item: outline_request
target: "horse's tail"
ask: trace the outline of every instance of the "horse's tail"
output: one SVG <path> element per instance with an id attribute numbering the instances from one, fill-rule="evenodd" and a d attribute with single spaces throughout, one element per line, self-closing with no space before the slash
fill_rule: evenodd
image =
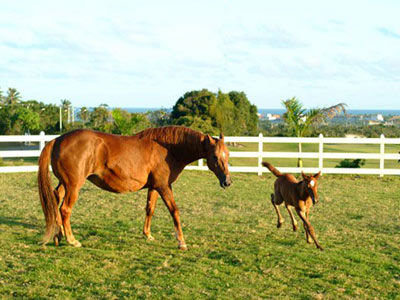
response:
<path id="1" fill-rule="evenodd" d="M 53 192 L 51 185 L 51 181 L 50 177 L 49 166 L 51 159 L 51 155 L 53 147 L 55 140 L 52 140 L 45 146 L 41 153 L 39 160 L 38 180 L 39 194 L 43 211 L 45 216 L 46 226 L 45 234 L 44 234 L 42 242 L 44 245 L 50 241 L 54 236 L 58 228 L 56 221 L 58 212 L 58 208 L 57 201 Z"/>
<path id="2" fill-rule="evenodd" d="M 262 165 L 269 169 L 271 172 L 272 173 L 277 177 L 284 175 L 274 167 L 274 166 L 267 162 L 262 162 Z"/>

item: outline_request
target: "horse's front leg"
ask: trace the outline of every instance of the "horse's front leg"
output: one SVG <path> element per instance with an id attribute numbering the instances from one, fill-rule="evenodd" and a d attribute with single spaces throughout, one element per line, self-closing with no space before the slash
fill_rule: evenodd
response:
<path id="1" fill-rule="evenodd" d="M 157 191 L 159 192 L 173 219 L 174 223 L 176 237 L 178 241 L 178 248 L 182 250 L 187 250 L 187 248 L 186 244 L 184 240 L 182 229 L 180 221 L 180 216 L 178 208 L 175 203 L 172 191 L 171 186 L 168 186 Z"/>
<path id="2" fill-rule="evenodd" d="M 154 240 L 154 239 L 151 234 L 151 220 L 154 213 L 155 208 L 158 196 L 158 192 L 156 190 L 149 188 L 148 190 L 147 199 L 146 212 L 146 216 L 143 231 L 143 233 L 148 240 Z"/>
<path id="3" fill-rule="evenodd" d="M 297 209 L 296 207 L 296 212 L 297 212 L 299 216 L 302 220 L 306 230 L 310 236 L 311 236 L 314 241 L 315 244 L 318 249 L 323 250 L 323 249 L 319 243 L 318 241 L 313 227 L 308 220 L 305 212 L 300 209 Z"/>

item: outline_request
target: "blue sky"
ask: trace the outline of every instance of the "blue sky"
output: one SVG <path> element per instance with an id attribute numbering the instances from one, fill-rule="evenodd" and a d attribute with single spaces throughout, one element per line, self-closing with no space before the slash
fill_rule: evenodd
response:
<path id="1" fill-rule="evenodd" d="M 225 92 L 232 90 L 244 91 L 251 102 L 262 108 L 281 108 L 281 100 L 296 96 L 308 107 L 320 107 L 346 102 L 350 109 L 400 109 L 400 0 L 358 1 L 119 1 L 20 1 L 2 1 L 0 13 L 0 87 L 3 91 L 13 86 L 21 92 L 24 100 L 35 99 L 48 103 L 59 103 L 60 99 L 68 99 L 76 106 L 96 106 L 102 103 L 123 107 L 171 107 L 185 91 L 206 88 L 213 91 L 220 89 Z"/>

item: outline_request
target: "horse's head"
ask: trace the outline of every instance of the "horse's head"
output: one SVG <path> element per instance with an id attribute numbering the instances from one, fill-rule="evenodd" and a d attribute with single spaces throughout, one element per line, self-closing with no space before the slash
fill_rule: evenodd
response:
<path id="1" fill-rule="evenodd" d="M 317 189 L 318 183 L 317 181 L 321 175 L 321 171 L 313 175 L 308 176 L 303 172 L 301 172 L 307 191 L 312 200 L 312 201 L 314 205 L 317 201 L 318 203 L 318 196 Z"/>
<path id="2" fill-rule="evenodd" d="M 220 186 L 223 188 L 230 187 L 231 183 L 230 173 L 228 167 L 229 152 L 224 142 L 224 137 L 221 132 L 219 139 L 215 139 L 209 135 L 206 136 L 205 141 L 205 147 L 207 163 L 209 169 L 216 175 L 220 182 Z"/>

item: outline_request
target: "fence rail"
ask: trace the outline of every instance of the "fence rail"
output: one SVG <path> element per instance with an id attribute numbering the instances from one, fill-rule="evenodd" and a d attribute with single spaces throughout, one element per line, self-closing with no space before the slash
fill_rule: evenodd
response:
<path id="1" fill-rule="evenodd" d="M 318 167 L 310 168 L 277 167 L 282 172 L 298 173 L 302 171 L 307 172 L 316 172 L 320 170 L 324 173 L 337 174 L 374 174 L 382 176 L 385 175 L 400 175 L 400 169 L 392 169 L 384 168 L 384 164 L 385 160 L 400 160 L 400 154 L 385 153 L 385 145 L 390 144 L 398 144 L 400 147 L 400 138 L 385 138 L 382 134 L 380 138 L 327 138 L 322 136 L 310 138 L 280 137 L 263 137 L 262 133 L 257 137 L 225 137 L 225 142 L 250 143 L 258 143 L 258 151 L 249 152 L 239 151 L 230 151 L 230 157 L 249 158 L 257 158 L 257 166 L 230 166 L 230 172 L 251 172 L 261 174 L 269 171 L 261 166 L 262 158 L 309 158 L 318 159 Z M 38 142 L 39 146 L 37 150 L 12 150 L 0 151 L 0 158 L 31 157 L 39 157 L 41 151 L 44 147 L 45 143 L 57 137 L 57 135 L 46 135 L 42 131 L 40 135 L 11 136 L 0 136 L 0 144 L 6 142 Z M 371 159 L 380 160 L 379 168 L 328 168 L 324 167 L 324 159 Z M 324 144 L 373 144 L 380 145 L 380 151 L 377 153 L 339 153 L 324 152 Z M 265 143 L 304 143 L 319 144 L 318 152 L 267 152 L 262 150 Z M 38 166 L 0 166 L 0 173 L 15 172 L 32 172 L 37 171 Z M 194 170 L 208 170 L 207 166 L 203 166 L 203 160 L 199 160 L 198 165 L 189 165 L 185 169 Z"/>

